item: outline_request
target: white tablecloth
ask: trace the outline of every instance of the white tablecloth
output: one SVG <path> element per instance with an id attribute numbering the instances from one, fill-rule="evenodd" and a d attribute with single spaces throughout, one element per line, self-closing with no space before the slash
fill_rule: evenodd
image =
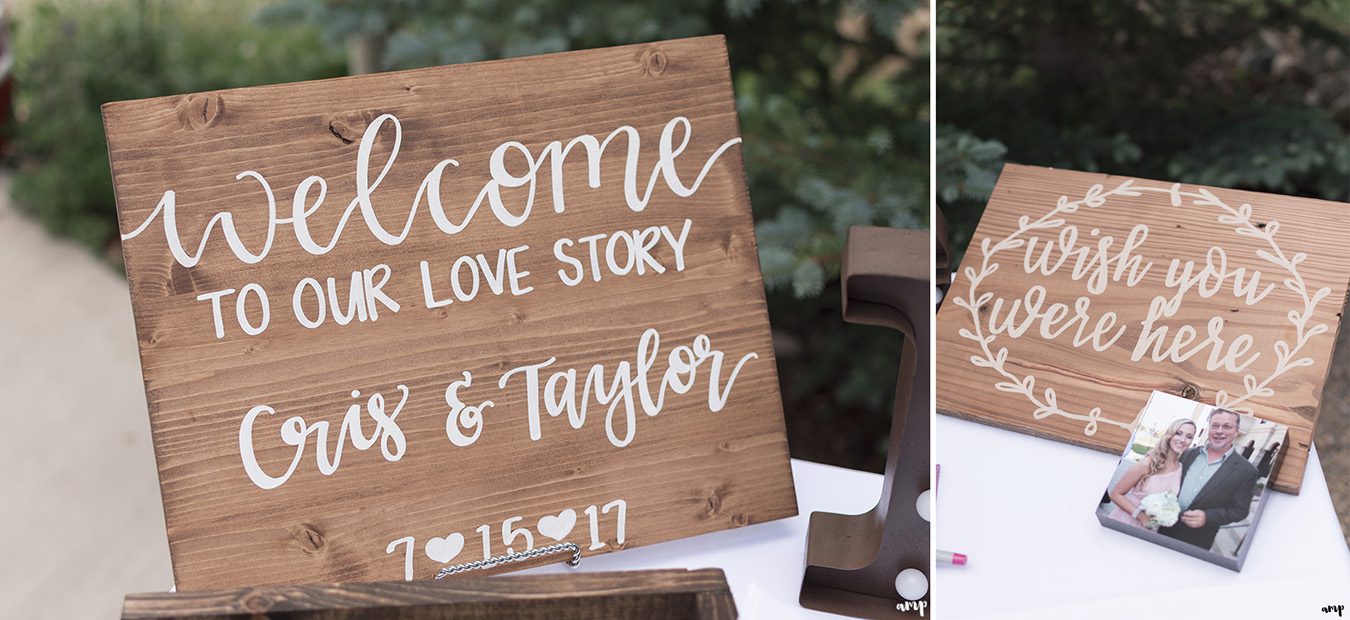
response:
<path id="1" fill-rule="evenodd" d="M 1055 619 L 1172 618 L 1240 620 L 1247 618 L 1336 618 L 1321 611 L 1323 605 L 1343 604 L 1350 608 L 1350 552 L 1345 544 L 1315 449 L 1310 454 L 1300 496 L 1272 492 L 1240 574 L 1102 527 L 1093 513 L 1118 460 L 1117 456 L 938 415 L 936 461 L 942 465 L 937 497 L 936 538 L 939 548 L 968 553 L 971 562 L 964 568 L 938 571 L 932 597 L 937 618 Z"/>

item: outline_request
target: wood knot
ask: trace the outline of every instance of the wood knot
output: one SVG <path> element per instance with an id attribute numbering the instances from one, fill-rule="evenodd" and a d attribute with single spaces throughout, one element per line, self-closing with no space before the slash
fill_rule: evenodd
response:
<path id="1" fill-rule="evenodd" d="M 292 529 L 291 533 L 301 550 L 308 554 L 316 554 L 322 551 L 326 545 L 324 537 L 317 527 L 309 524 L 302 524 Z"/>
<path id="2" fill-rule="evenodd" d="M 225 108 L 222 96 L 218 93 L 194 93 L 182 98 L 176 108 L 181 125 L 191 130 L 201 130 L 217 125 L 224 114 Z"/>
<path id="3" fill-rule="evenodd" d="M 245 597 L 242 601 L 243 607 L 250 612 L 255 613 L 261 613 L 269 611 L 272 607 L 272 601 L 264 594 L 254 592 Z"/>
<path id="4" fill-rule="evenodd" d="M 716 515 L 722 507 L 722 495 L 723 491 L 720 487 L 712 491 L 706 499 L 704 507 L 706 515 L 710 517 Z"/>
<path id="5" fill-rule="evenodd" d="M 644 74 L 650 76 L 660 76 L 665 72 L 669 64 L 668 56 L 659 48 L 648 48 L 642 55 L 640 59 L 643 69 Z"/>
<path id="6" fill-rule="evenodd" d="M 731 521 L 732 524 L 737 527 L 742 527 L 753 524 L 750 516 L 743 513 L 738 513 L 732 516 Z"/>
<path id="7" fill-rule="evenodd" d="M 986 303 L 979 306 L 977 310 L 979 314 L 986 314 L 989 312 L 990 308 L 989 304 Z"/>
<path id="8" fill-rule="evenodd" d="M 179 295 L 194 294 L 197 288 L 195 283 L 196 271 L 182 267 L 179 263 L 175 262 L 171 265 L 170 271 L 169 288 L 171 293 Z"/>
<path id="9" fill-rule="evenodd" d="M 327 131 L 344 145 L 351 144 L 360 140 L 366 129 L 374 117 L 369 111 L 352 111 L 330 114 L 324 120 Z"/>
<path id="10" fill-rule="evenodd" d="M 1178 395 L 1183 398 L 1195 400 L 1199 395 L 1199 389 L 1194 385 L 1188 382 L 1184 382 L 1178 391 Z"/>

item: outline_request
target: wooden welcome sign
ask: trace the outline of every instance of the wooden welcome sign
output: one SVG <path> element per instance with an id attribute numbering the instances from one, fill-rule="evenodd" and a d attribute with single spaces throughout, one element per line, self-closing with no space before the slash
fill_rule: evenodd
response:
<path id="1" fill-rule="evenodd" d="M 594 554 L 791 516 L 796 508 L 724 40 L 708 37 L 531 58 L 107 104 L 104 115 L 175 576 L 180 590 L 285 583 L 431 578 L 440 567 L 569 540 Z"/>
<path id="2" fill-rule="evenodd" d="M 938 410 L 943 413 L 1112 452 L 1121 450 L 1153 389 L 1252 413 L 1288 426 L 1291 443 L 1272 483 L 1279 491 L 1299 491 L 1350 275 L 1350 204 L 1085 173 L 1009 165 L 1003 171 L 938 317 Z"/>

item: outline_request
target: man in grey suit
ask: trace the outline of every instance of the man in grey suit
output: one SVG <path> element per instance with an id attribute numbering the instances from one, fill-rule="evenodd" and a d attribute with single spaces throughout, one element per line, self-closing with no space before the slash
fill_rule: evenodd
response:
<path id="1" fill-rule="evenodd" d="M 1257 468 L 1234 450 L 1234 442 L 1241 433 L 1239 413 L 1218 407 L 1210 412 L 1207 442 L 1205 446 L 1187 449 L 1180 458 L 1183 469 L 1178 499 L 1182 512 L 1175 526 L 1160 528 L 1160 533 L 1205 549 L 1212 547 L 1220 526 L 1242 520 L 1248 515 L 1258 474 Z"/>

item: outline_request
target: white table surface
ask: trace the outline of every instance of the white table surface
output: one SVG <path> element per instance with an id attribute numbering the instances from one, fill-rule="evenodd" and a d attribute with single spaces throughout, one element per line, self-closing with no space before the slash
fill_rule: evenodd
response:
<path id="1" fill-rule="evenodd" d="M 860 514 L 875 506 L 881 490 L 883 476 L 793 459 L 792 463 L 799 513 L 796 517 L 647 546 L 583 559 L 577 571 L 606 571 L 672 568 L 720 568 L 725 571 L 741 619 L 837 618 L 841 616 L 804 609 L 797 604 L 805 556 L 805 544 L 809 515 L 814 511 Z M 526 570 L 515 574 L 557 573 L 571 570 L 559 563 Z"/>
<path id="2" fill-rule="evenodd" d="M 935 429 L 941 475 L 936 503 L 936 546 L 971 556 L 966 568 L 938 570 L 932 595 L 937 618 L 1057 619 L 1172 618 L 1240 620 L 1247 618 L 1336 618 L 1321 611 L 1323 605 L 1350 604 L 1350 552 L 1345 544 L 1315 449 L 1310 454 L 1300 496 L 1271 492 L 1242 571 L 1237 573 L 1100 526 L 1093 512 L 1118 461 L 1116 456 L 939 415 Z"/>

